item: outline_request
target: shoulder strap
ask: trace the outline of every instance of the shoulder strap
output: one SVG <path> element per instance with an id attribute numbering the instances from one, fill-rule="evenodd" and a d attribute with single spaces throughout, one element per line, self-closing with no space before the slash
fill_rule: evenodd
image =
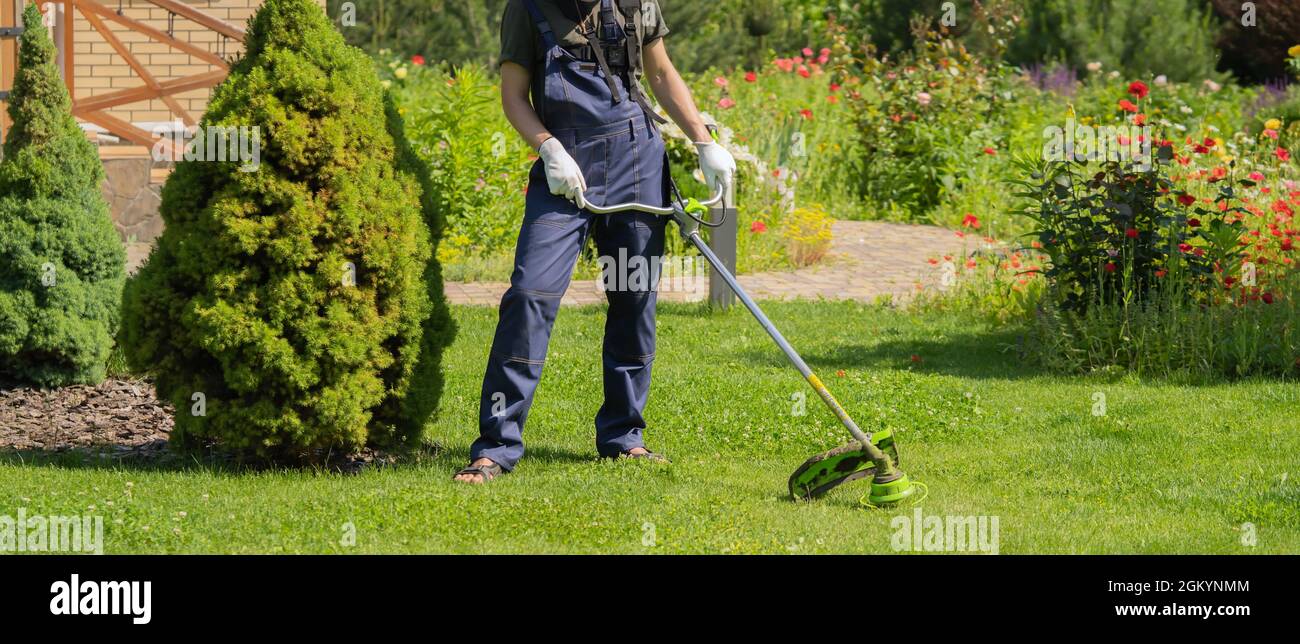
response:
<path id="1" fill-rule="evenodd" d="M 643 67 L 642 48 L 642 30 L 639 25 L 642 15 L 641 0 L 618 0 L 620 12 L 623 13 L 629 71 L 628 78 L 628 89 L 633 99 L 654 121 L 662 124 L 669 122 L 654 111 L 647 98 L 641 90 L 639 82 Z"/>
<path id="2" fill-rule="evenodd" d="M 525 7 L 532 18 L 543 38 L 548 48 L 552 48 L 556 46 L 557 42 L 550 24 L 533 0 L 522 0 Z"/>

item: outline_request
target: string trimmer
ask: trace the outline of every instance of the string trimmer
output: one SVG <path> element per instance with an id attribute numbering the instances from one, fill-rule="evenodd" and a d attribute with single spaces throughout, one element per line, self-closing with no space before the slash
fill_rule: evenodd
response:
<path id="1" fill-rule="evenodd" d="M 700 227 L 719 227 L 725 219 L 713 222 L 703 219 L 710 208 L 722 202 L 723 193 L 703 202 L 693 199 L 683 200 L 673 184 L 674 197 L 667 208 L 630 203 L 602 207 L 588 204 L 587 210 L 596 214 L 608 214 L 630 211 L 638 211 L 673 217 L 684 239 L 690 242 L 704 256 L 718 276 L 722 278 L 853 437 L 853 442 L 810 458 L 791 475 L 788 483 L 790 494 L 797 499 L 814 499 L 845 483 L 871 478 L 871 490 L 867 498 L 872 506 L 886 505 L 899 502 L 915 494 L 920 484 L 914 485 L 898 467 L 898 451 L 891 431 L 885 430 L 868 435 L 862 431 L 827 388 L 740 285 L 734 276 L 701 237 Z"/>

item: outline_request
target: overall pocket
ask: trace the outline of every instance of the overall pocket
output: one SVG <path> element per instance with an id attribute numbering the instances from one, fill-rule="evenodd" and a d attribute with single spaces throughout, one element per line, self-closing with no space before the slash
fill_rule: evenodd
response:
<path id="1" fill-rule="evenodd" d="M 586 195 L 598 205 L 605 205 L 608 192 L 608 168 L 609 164 L 608 145 L 606 138 L 593 138 L 576 143 L 574 157 L 582 172 L 588 188 Z"/>

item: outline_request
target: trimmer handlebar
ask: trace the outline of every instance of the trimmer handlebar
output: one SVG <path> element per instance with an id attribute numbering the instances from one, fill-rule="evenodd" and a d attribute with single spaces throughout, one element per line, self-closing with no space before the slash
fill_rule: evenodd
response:
<path id="1" fill-rule="evenodd" d="M 597 206 L 589 202 L 585 209 L 594 214 L 611 214 L 632 211 L 637 211 L 660 215 L 674 215 L 679 207 L 687 213 L 696 214 L 703 214 L 709 209 L 721 203 L 725 195 L 723 191 L 719 191 L 715 196 L 706 201 L 701 201 L 690 199 L 684 206 L 672 205 L 665 207 L 660 207 L 637 203 L 628 203 L 604 206 Z"/>

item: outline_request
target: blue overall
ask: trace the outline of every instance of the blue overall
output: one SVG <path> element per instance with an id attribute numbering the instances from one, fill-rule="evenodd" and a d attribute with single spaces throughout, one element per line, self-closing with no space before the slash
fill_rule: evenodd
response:
<path id="1" fill-rule="evenodd" d="M 511 471 L 524 453 L 523 430 L 543 368 L 552 328 L 578 258 L 588 236 L 593 238 L 599 257 L 612 259 L 624 274 L 647 267 L 664 252 L 666 219 L 639 211 L 597 216 L 550 192 L 541 159 L 532 168 L 510 286 L 500 304 L 499 319 L 484 378 L 480 404 L 480 437 L 471 446 L 471 458 L 487 458 Z M 553 30 L 532 0 L 524 1 L 546 44 L 544 74 L 533 79 L 532 102 L 544 125 L 578 163 L 587 182 L 587 200 L 597 206 L 633 202 L 664 207 L 668 202 L 667 158 L 662 136 L 646 111 L 630 96 L 623 74 L 616 74 L 611 84 L 598 64 L 582 61 L 557 44 Z M 608 279 L 608 305 L 602 354 L 604 403 L 595 418 L 597 452 L 607 458 L 644 445 L 642 435 L 655 349 L 656 284 L 650 279 Z M 602 0 L 602 40 L 627 38 L 622 27 L 616 23 L 611 0 Z"/>

